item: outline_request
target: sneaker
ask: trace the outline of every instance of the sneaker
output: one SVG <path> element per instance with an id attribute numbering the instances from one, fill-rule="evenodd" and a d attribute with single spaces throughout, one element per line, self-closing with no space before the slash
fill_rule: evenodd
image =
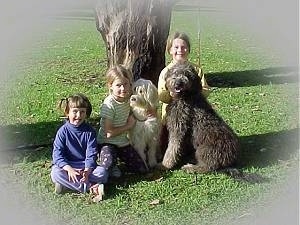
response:
<path id="1" fill-rule="evenodd" d="M 64 186 L 59 183 L 55 183 L 55 188 L 54 192 L 57 194 L 61 194 L 62 193 L 64 188 L 62 187 Z"/>
<path id="2" fill-rule="evenodd" d="M 115 166 L 111 169 L 110 174 L 110 176 L 117 178 L 121 177 L 122 174 L 120 170 L 117 166 Z"/>

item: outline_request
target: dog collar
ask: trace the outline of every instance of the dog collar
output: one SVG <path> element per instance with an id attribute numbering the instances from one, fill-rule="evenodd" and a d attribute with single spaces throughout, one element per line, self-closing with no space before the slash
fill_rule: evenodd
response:
<path id="1" fill-rule="evenodd" d="M 138 118 L 134 116 L 137 121 L 141 122 L 145 122 L 148 118 L 144 119 L 138 119 Z"/>
<path id="2" fill-rule="evenodd" d="M 141 122 L 145 122 L 147 120 L 151 120 L 149 121 L 154 120 L 157 118 L 155 117 L 146 117 L 146 119 L 141 120 L 143 119 L 139 119 L 134 116 L 137 121 Z"/>

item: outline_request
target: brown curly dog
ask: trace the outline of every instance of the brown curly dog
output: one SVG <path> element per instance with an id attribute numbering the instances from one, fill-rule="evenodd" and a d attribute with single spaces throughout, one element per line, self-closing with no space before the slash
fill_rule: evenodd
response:
<path id="1" fill-rule="evenodd" d="M 166 77 L 166 87 L 169 90 L 173 100 L 167 107 L 167 128 L 169 132 L 169 139 L 168 146 L 161 165 L 162 169 L 171 169 L 177 166 L 183 165 L 181 168 L 187 172 L 194 172 L 202 173 L 216 171 L 225 173 L 238 181 L 244 181 L 252 183 L 262 183 L 270 179 L 254 173 L 244 173 L 236 168 L 232 168 L 236 163 L 239 151 L 239 143 L 237 135 L 235 133 L 216 112 L 201 93 L 202 88 L 200 79 L 193 67 L 179 64 L 170 69 Z"/>
<path id="2" fill-rule="evenodd" d="M 165 168 L 170 169 L 178 165 L 186 163 L 182 168 L 188 172 L 206 172 L 213 171 L 231 166 L 236 162 L 239 148 L 238 137 L 234 132 L 214 110 L 212 107 L 201 93 L 201 81 L 195 70 L 191 67 L 187 65 L 181 65 L 179 64 L 170 69 L 166 77 L 166 86 L 173 98 L 172 102 L 167 106 L 167 128 L 169 132 L 169 141 L 167 149 L 163 159 L 162 164 Z"/>

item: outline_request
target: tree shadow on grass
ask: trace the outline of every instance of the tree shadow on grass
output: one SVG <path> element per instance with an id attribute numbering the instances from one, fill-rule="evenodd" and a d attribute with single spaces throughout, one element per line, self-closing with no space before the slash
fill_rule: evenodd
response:
<path id="1" fill-rule="evenodd" d="M 226 87 L 230 88 L 239 87 L 255 86 L 260 85 L 277 84 L 294 83 L 298 83 L 299 80 L 298 75 L 298 68 L 294 67 L 274 67 L 270 68 L 267 68 L 259 70 L 252 70 L 240 71 L 228 72 L 206 73 L 206 79 L 208 83 L 211 87 Z"/>
<path id="2" fill-rule="evenodd" d="M 274 132 L 263 134 L 255 134 L 248 136 L 244 136 L 240 137 L 241 147 L 241 154 L 239 160 L 239 165 L 246 166 L 254 166 L 263 167 L 278 162 L 278 160 L 286 160 L 296 153 L 299 148 L 299 128 L 288 130 L 278 132 Z M 49 122 L 45 122 L 32 124 L 13 125 L 0 127 L 0 132 L 2 140 L 0 153 L 20 153 L 27 157 L 27 161 L 34 161 L 39 160 L 39 157 L 45 157 L 45 154 L 42 154 L 43 151 L 51 152 L 52 144 L 54 138 L 57 130 L 63 123 L 62 121 L 53 121 Z M 91 118 L 89 121 L 96 130 L 98 129 L 98 118 Z M 33 153 L 29 158 L 29 152 L 35 152 Z"/>
<path id="3" fill-rule="evenodd" d="M 241 149 L 241 153 L 238 162 L 239 167 L 258 167 L 262 168 L 281 162 L 288 161 L 293 158 L 298 154 L 299 146 L 299 128 L 289 130 L 285 130 L 278 132 L 274 132 L 263 134 L 255 134 L 253 135 L 240 137 Z"/>
<path id="4" fill-rule="evenodd" d="M 51 158 L 53 140 L 54 140 L 56 133 L 60 126 L 62 126 L 64 122 L 63 119 L 57 121 L 41 122 L 30 124 L 19 124 L 4 126 L 0 126 L 0 164 L 10 164 L 18 162 L 18 160 L 21 160 L 26 157 L 26 162 L 36 161 L 41 159 L 46 160 Z M 89 118 L 88 121 L 98 132 L 99 126 L 99 118 Z"/>
<path id="5" fill-rule="evenodd" d="M 255 134 L 248 136 L 244 136 L 240 137 L 241 149 L 241 153 L 237 165 L 239 169 L 252 168 L 262 168 L 285 162 L 289 163 L 290 160 L 295 158 L 299 148 L 299 128 L 289 130 L 285 130 L 277 132 L 272 132 L 264 134 Z M 58 128 L 62 125 L 62 120 L 42 123 L 17 125 L 13 126 L 1 127 L 3 132 L 3 128 L 12 132 L 19 132 L 16 140 L 18 143 L 29 147 L 18 149 L 11 146 L 9 151 L 0 151 L 1 156 L 0 161 L 2 163 L 9 164 L 21 162 L 25 159 L 28 162 L 43 161 L 41 166 L 49 168 L 49 172 L 50 174 L 51 163 L 52 141 Z M 120 178 L 116 179 L 111 179 L 107 185 L 109 189 L 107 193 L 109 197 L 115 196 L 126 191 L 128 187 L 141 181 L 153 181 L 158 180 L 163 177 L 165 179 L 172 175 L 172 171 L 168 171 L 164 172 L 160 171 L 155 171 L 154 173 L 145 175 L 133 174 L 126 174 Z M 92 119 L 91 123 L 95 128 L 98 127 L 97 123 L 98 119 Z M 6 135 L 13 134 L 6 131 Z M 28 145 L 33 143 L 33 146 Z"/>
<path id="6" fill-rule="evenodd" d="M 61 120 L 45 122 L 41 122 L 29 124 L 19 124 L 4 126 L 0 126 L 0 133 L 1 139 L 0 145 L 1 147 L 0 152 L 3 151 L 28 150 L 40 147 L 44 147 L 52 145 L 54 139 L 57 131 L 64 123 L 64 119 Z M 88 121 L 98 132 L 99 126 L 99 118 L 89 118 Z"/>
<path id="7" fill-rule="evenodd" d="M 12 150 L 25 149 L 26 147 L 31 148 L 30 146 L 43 145 L 52 143 L 53 139 L 58 128 L 62 125 L 62 121 L 53 121 L 49 122 L 45 122 L 30 124 L 19 124 L 4 126 L 0 126 L 0 132 L 2 139 L 3 137 L 1 146 L 3 150 Z"/>
<path id="8" fill-rule="evenodd" d="M 53 121 L 49 122 L 45 122 L 30 124 L 19 124 L 4 126 L 0 126 L 1 146 L 0 152 L 1 156 L 0 163 L 3 164 L 10 164 L 17 163 L 25 158 L 29 162 L 40 160 L 41 159 L 46 160 L 52 155 L 48 152 L 51 152 L 52 143 L 56 132 L 58 128 L 62 125 L 62 121 Z"/>

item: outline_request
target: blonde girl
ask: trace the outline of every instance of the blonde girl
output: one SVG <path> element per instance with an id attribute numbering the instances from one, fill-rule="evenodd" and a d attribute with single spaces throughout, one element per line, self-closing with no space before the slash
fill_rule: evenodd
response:
<path id="1" fill-rule="evenodd" d="M 100 165 L 110 170 L 112 176 L 118 177 L 122 175 L 116 165 L 118 158 L 125 163 L 125 165 L 129 172 L 138 173 L 146 172 L 146 167 L 139 155 L 132 147 L 129 142 L 128 135 L 128 131 L 135 125 L 136 121 L 130 111 L 129 99 L 132 92 L 132 76 L 131 72 L 121 65 L 118 65 L 111 68 L 107 71 L 106 78 L 109 91 L 109 95 L 104 100 L 100 110 L 100 126 L 97 138 L 98 146 L 100 153 Z"/>

